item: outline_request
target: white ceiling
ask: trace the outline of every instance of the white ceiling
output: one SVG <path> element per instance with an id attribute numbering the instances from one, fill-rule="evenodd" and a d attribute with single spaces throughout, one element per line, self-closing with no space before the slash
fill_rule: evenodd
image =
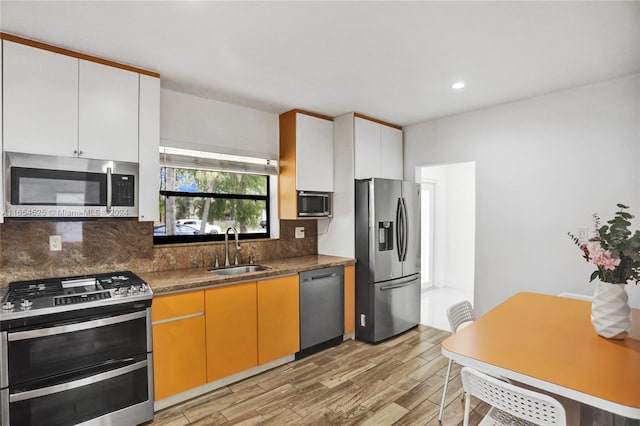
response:
<path id="1" fill-rule="evenodd" d="M 354 111 L 403 125 L 640 72 L 640 1 L 570 2 L 303 2 L 97 1 L 0 1 L 0 27 L 3 31 L 160 72 L 163 87 L 277 113 L 299 108 L 334 116 Z M 457 93 L 449 87 L 457 80 L 465 80 L 467 87 Z"/>

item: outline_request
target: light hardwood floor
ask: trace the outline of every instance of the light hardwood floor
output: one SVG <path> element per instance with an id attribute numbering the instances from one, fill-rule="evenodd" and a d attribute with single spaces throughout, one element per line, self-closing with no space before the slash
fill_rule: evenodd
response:
<path id="1" fill-rule="evenodd" d="M 440 355 L 440 343 L 450 333 L 420 325 L 406 333 L 376 345 L 355 341 L 347 341 L 338 346 L 225 387 L 156 413 L 153 421 L 144 426 L 228 425 L 438 425 L 437 417 L 448 360 Z M 453 365 L 442 425 L 458 425 L 462 423 L 463 410 L 461 382 L 459 376 L 460 366 Z M 477 425 L 490 407 L 474 399 L 470 424 Z"/>

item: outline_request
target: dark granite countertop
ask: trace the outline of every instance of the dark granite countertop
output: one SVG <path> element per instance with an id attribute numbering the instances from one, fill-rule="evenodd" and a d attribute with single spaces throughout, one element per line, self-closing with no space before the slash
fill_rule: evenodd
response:
<path id="1" fill-rule="evenodd" d="M 276 276 L 296 273 L 326 267 L 355 264 L 355 259 L 334 256 L 320 255 L 304 256 L 264 261 L 258 264 L 270 267 L 272 269 L 242 274 L 230 275 L 219 275 L 209 271 L 210 268 L 195 268 L 152 272 L 137 274 L 150 285 L 155 295 L 166 293 L 197 289 L 219 285 L 265 279 Z"/>

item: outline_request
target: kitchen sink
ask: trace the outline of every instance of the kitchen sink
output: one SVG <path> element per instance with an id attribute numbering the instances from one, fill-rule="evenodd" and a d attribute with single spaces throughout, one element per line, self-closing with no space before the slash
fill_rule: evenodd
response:
<path id="1" fill-rule="evenodd" d="M 241 266 L 226 267 L 224 268 L 212 269 L 208 270 L 216 274 L 225 275 L 231 275 L 242 274 L 261 271 L 270 270 L 271 267 L 260 265 L 239 265 Z"/>

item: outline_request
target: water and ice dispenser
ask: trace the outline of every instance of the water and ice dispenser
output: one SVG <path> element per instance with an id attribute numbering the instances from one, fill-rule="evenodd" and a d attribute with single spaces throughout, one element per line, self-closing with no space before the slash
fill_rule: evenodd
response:
<path id="1" fill-rule="evenodd" d="M 378 251 L 386 251 L 393 250 L 393 231 L 394 227 L 392 221 L 379 221 L 378 224 Z"/>

